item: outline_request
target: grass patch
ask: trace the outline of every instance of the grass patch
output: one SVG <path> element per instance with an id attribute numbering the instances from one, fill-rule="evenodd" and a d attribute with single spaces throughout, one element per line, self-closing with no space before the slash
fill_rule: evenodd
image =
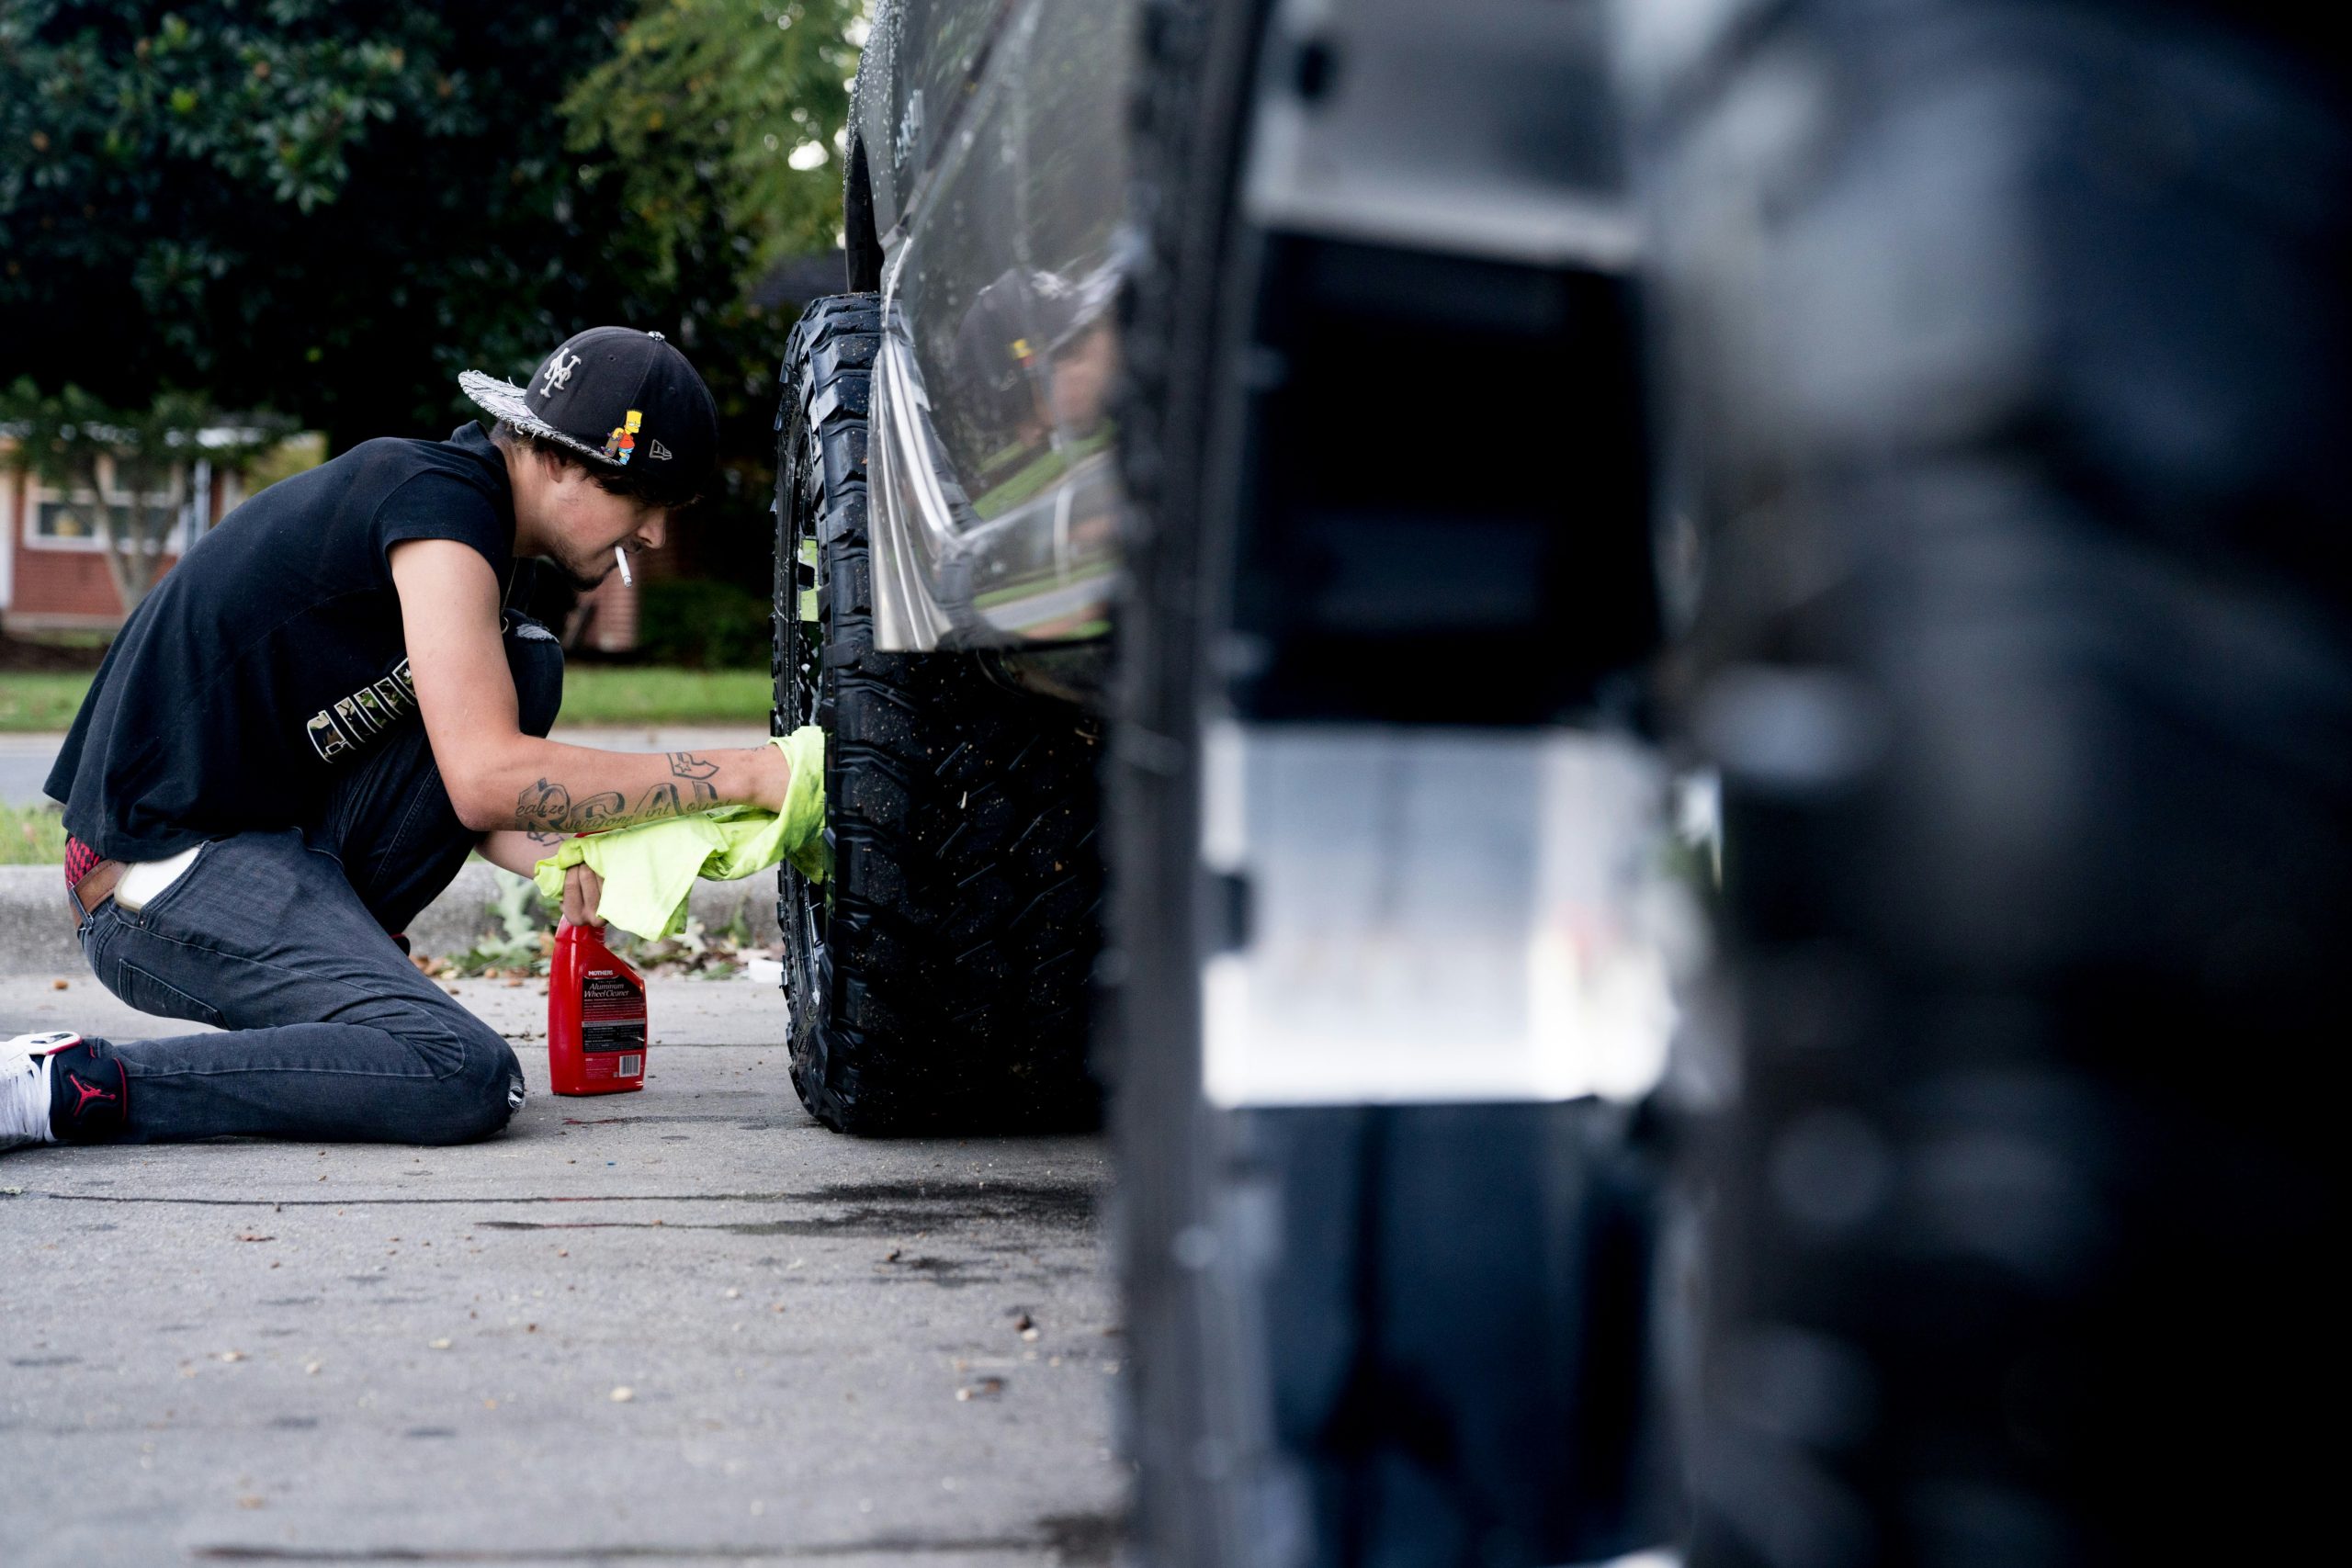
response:
<path id="1" fill-rule="evenodd" d="M 560 723 L 568 725 L 654 725 L 722 723 L 763 726 L 773 699 L 770 677 L 763 670 L 697 671 L 662 667 L 575 665 L 566 670 Z M 0 672 L 0 732 L 62 731 L 70 728 L 92 677 L 81 672 Z"/>
<path id="2" fill-rule="evenodd" d="M 607 725 L 719 723 L 764 726 L 774 699 L 771 678 L 764 670 L 699 671 L 663 667 L 576 665 L 566 670 L 560 725 Z"/>
<path id="3" fill-rule="evenodd" d="M 1049 451 L 971 501 L 975 513 L 983 520 L 990 520 L 1044 491 L 1086 457 L 1108 446 L 1114 433 L 1105 429 L 1058 450 Z"/>
<path id="4" fill-rule="evenodd" d="M 69 728 L 93 677 L 90 671 L 12 671 L 0 674 L 0 732 L 62 731 Z"/>
<path id="5" fill-rule="evenodd" d="M 66 833 L 62 824 L 62 808 L 50 804 L 21 807 L 0 804 L 0 864 L 23 865 L 63 865 Z"/>

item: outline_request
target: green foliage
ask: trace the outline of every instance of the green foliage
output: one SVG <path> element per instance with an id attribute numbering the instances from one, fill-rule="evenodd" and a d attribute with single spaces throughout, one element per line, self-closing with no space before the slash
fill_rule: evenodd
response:
<path id="1" fill-rule="evenodd" d="M 497 932 L 486 936 L 460 963 L 471 961 L 477 972 L 501 968 L 519 974 L 546 973 L 545 963 L 552 945 L 546 938 L 554 916 L 533 879 L 492 866 L 497 891 L 486 908 L 497 923 Z"/>
<path id="2" fill-rule="evenodd" d="M 831 243 L 839 228 L 839 136 L 860 22 L 855 0 L 537 0 L 526 6 L 424 0 L 379 7 L 322 0 L 0 0 L 0 381 L 28 374 L 46 394 L 74 386 L 114 409 L 147 408 L 167 388 L 198 389 L 217 407 L 280 409 L 339 450 L 374 435 L 442 435 L 477 412 L 454 386 L 466 367 L 521 379 L 559 340 L 588 325 L 620 322 L 664 332 L 695 359 L 720 405 L 722 470 L 718 496 L 697 511 L 702 559 L 752 582 L 765 575 L 775 367 L 796 308 L 771 313 L 748 298 L 768 257 Z M 796 148 L 827 149 L 822 165 L 794 169 Z"/>
<path id="3" fill-rule="evenodd" d="M 549 914 L 548 902 L 537 888 L 534 879 L 492 865 L 492 869 L 498 890 L 487 908 L 499 921 L 500 934 L 496 940 L 511 952 L 537 952 L 537 934 L 546 925 Z"/>
<path id="4" fill-rule="evenodd" d="M 555 910 L 539 893 L 533 880 L 492 865 L 495 892 L 483 909 L 490 921 L 470 949 L 452 955 L 413 954 L 421 969 L 433 977 L 545 977 L 553 950 Z"/>
<path id="5" fill-rule="evenodd" d="M 471 948 L 452 955 L 418 954 L 419 966 L 435 978 L 546 978 L 550 974 L 559 905 L 543 897 L 531 879 L 492 866 L 497 890 L 484 909 L 496 929 L 486 930 Z M 603 938 L 609 950 L 642 973 L 715 979 L 729 977 L 741 971 L 742 952 L 752 941 L 747 898 L 718 931 L 707 931 L 701 920 L 690 917 L 682 931 L 672 937 L 650 942 L 608 925 Z M 0 842 L 0 863 L 5 863 L 6 845 Z"/>
<path id="6" fill-rule="evenodd" d="M 641 585 L 639 602 L 639 643 L 643 656 L 659 664 L 697 669 L 767 670 L 770 655 L 770 607 L 767 600 L 731 583 L 690 580 L 654 580 Z"/>
<path id="7" fill-rule="evenodd" d="M 769 581 L 776 367 L 799 300 L 772 311 L 750 297 L 751 288 L 777 257 L 832 249 L 841 228 L 842 167 L 837 147 L 847 123 L 847 91 L 865 29 L 865 0 L 643 0 L 616 52 L 581 80 L 563 103 L 572 149 L 599 170 L 599 189 L 629 214 L 632 243 L 645 257 L 644 287 L 692 291 L 696 278 L 729 277 L 735 287 L 693 317 L 681 341 L 711 387 L 720 413 L 722 466 L 716 495 L 695 512 L 695 570 L 756 588 Z"/>
<path id="8" fill-rule="evenodd" d="M 515 374 L 579 324 L 626 320 L 678 330 L 697 283 L 731 300 L 733 277 L 685 280 L 657 294 L 627 286 L 646 263 L 615 194 L 599 194 L 597 164 L 569 152 L 555 106 L 571 83 L 611 53 L 629 0 L 564 0 L 522 7 L 442 0 L 376 7 L 306 0 L 0 0 L 0 311 L 11 321 L 10 364 L 52 391 L 71 381 L 113 406 L 143 407 L 164 387 L 203 388 L 220 405 L 284 408 L 341 446 L 373 434 L 445 433 L 461 413 L 453 377 L 468 366 Z"/>
<path id="9" fill-rule="evenodd" d="M 563 104 L 574 150 L 611 152 L 628 210 L 646 228 L 665 276 L 712 233 L 723 233 L 755 272 L 783 256 L 831 247 L 840 224 L 841 179 L 837 143 L 847 118 L 847 84 L 856 69 L 856 49 L 847 39 L 865 9 L 860 0 L 650 0 L 623 37 L 618 53 L 585 75 Z"/>

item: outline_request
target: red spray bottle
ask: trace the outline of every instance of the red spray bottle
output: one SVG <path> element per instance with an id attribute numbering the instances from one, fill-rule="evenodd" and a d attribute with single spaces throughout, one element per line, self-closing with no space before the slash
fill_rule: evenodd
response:
<path id="1" fill-rule="evenodd" d="M 558 1095 L 579 1096 L 638 1090 L 643 1087 L 649 1032 L 645 987 L 641 977 L 606 948 L 593 926 L 563 925 L 558 928 L 549 984 L 548 1045 L 551 1087 Z"/>

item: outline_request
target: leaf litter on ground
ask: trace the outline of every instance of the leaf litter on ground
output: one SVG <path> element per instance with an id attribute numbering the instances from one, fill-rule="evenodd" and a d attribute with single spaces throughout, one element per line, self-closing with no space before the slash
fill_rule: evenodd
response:
<path id="1" fill-rule="evenodd" d="M 484 908 L 495 925 L 471 947 L 454 955 L 412 954 L 415 966 L 433 979 L 487 978 L 519 981 L 548 976 L 555 944 L 553 903 L 544 898 L 531 880 L 493 866 L 499 892 Z M 713 931 L 693 917 L 677 935 L 651 942 L 607 926 L 604 938 L 609 950 L 641 974 L 718 979 L 741 975 L 750 959 L 781 959 L 780 947 L 752 944 L 748 900 L 725 925 Z"/>

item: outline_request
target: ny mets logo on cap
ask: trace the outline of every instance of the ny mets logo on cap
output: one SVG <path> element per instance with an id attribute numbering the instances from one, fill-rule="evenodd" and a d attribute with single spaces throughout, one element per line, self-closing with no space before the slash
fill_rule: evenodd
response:
<path id="1" fill-rule="evenodd" d="M 677 501 L 695 492 L 712 475 L 717 440 L 717 411 L 709 391 L 684 355 L 657 333 L 608 325 L 576 333 L 550 352 L 521 387 L 471 368 L 459 375 L 458 385 L 468 398 L 511 429 L 574 452 L 602 469 L 635 468 L 634 486 Z"/>
<path id="2" fill-rule="evenodd" d="M 624 425 L 614 428 L 604 448 L 604 455 L 625 466 L 628 463 L 636 446 L 636 435 L 641 427 L 642 416 L 640 411 L 633 409 L 628 412 Z"/>

